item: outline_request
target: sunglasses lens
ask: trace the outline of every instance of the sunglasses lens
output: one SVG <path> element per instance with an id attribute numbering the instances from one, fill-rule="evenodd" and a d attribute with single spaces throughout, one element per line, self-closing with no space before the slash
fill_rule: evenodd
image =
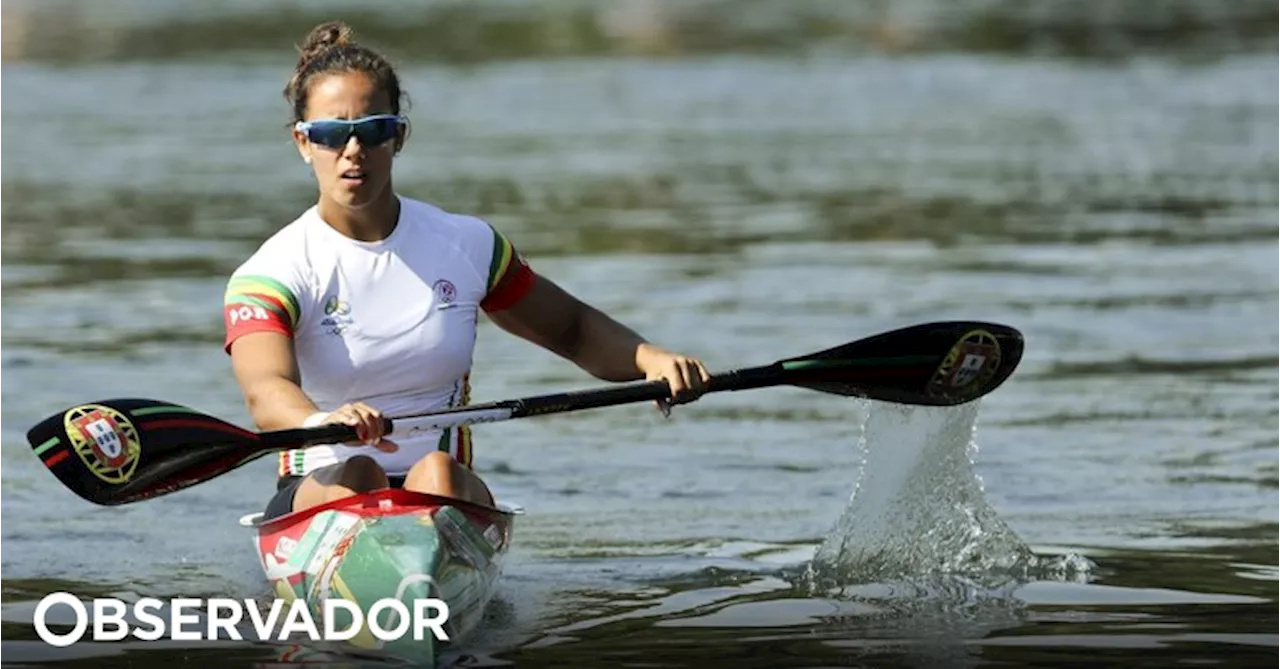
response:
<path id="1" fill-rule="evenodd" d="M 351 128 L 349 124 L 337 121 L 317 121 L 311 123 L 307 133 L 309 141 L 331 148 L 341 148 L 346 144 L 351 132 Z"/>
<path id="2" fill-rule="evenodd" d="M 357 121 L 331 120 L 320 120 L 310 122 L 307 132 L 308 141 L 335 149 L 342 149 L 346 144 L 353 133 L 362 145 L 369 147 L 380 146 L 398 135 L 399 119 L 392 117 L 370 118 Z"/>
<path id="3" fill-rule="evenodd" d="M 397 135 L 398 124 L 395 118 L 380 118 L 362 121 L 354 126 L 355 133 L 361 144 L 368 147 L 379 146 L 392 139 Z"/>

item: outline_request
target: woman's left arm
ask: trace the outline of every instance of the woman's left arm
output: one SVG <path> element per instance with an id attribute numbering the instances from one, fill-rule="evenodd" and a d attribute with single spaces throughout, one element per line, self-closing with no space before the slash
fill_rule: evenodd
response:
<path id="1" fill-rule="evenodd" d="M 492 321 L 501 328 L 570 360 L 589 373 L 603 380 L 620 382 L 641 379 L 666 379 L 672 391 L 672 404 L 694 401 L 704 392 L 710 374 L 700 360 L 668 351 L 647 341 L 637 333 L 570 294 L 550 280 L 535 274 L 528 292 L 515 304 L 499 310 L 487 312 Z"/>

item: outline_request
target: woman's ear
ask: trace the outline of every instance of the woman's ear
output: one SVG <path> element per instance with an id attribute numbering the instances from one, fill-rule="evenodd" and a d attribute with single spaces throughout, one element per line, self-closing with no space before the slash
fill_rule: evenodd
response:
<path id="1" fill-rule="evenodd" d="M 312 162 L 311 151 L 311 147 L 305 135 L 296 130 L 292 131 L 292 138 L 299 153 L 305 163 L 309 164 Z"/>

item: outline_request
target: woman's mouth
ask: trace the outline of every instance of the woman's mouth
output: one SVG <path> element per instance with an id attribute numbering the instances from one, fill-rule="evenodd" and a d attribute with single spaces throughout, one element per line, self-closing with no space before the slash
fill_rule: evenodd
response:
<path id="1" fill-rule="evenodd" d="M 343 183 L 355 185 L 363 183 L 367 177 L 367 173 L 359 169 L 352 169 L 343 172 L 340 176 Z"/>

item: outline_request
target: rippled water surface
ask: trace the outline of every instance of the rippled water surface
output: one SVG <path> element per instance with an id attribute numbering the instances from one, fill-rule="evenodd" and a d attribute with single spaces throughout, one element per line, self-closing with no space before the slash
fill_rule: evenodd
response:
<path id="1" fill-rule="evenodd" d="M 1025 332 L 1028 352 L 1011 381 L 978 404 L 952 409 L 905 408 L 782 388 L 709 396 L 666 419 L 645 405 L 476 427 L 477 469 L 503 497 L 527 507 L 485 628 L 455 653 L 465 663 L 531 665 L 935 666 L 1173 663 L 1275 666 L 1277 651 L 1277 78 L 1274 6 L 1161 1 L 1148 13 L 1075 3 L 910 3 L 892 4 L 614 2 L 606 10 L 583 3 L 431 3 L 416 19 L 374 2 L 350 20 L 396 58 L 412 102 L 413 135 L 396 168 L 399 192 L 485 217 L 509 235 L 540 272 L 666 346 L 699 355 L 718 370 L 770 362 L 914 322 L 959 318 L 999 320 Z M 295 59 L 290 46 L 338 3 L 279 13 L 251 3 L 6 3 L 4 13 L 2 506 L 4 660 L 98 667 L 226 660 L 269 664 L 289 649 L 274 646 L 111 644 L 56 651 L 35 640 L 33 604 L 54 589 L 90 596 L 260 596 L 266 589 L 238 516 L 256 509 L 274 488 L 267 460 L 184 492 L 127 507 L 95 508 L 63 489 L 31 453 L 25 430 L 72 403 L 116 396 L 162 397 L 249 426 L 221 346 L 220 299 L 227 275 L 266 237 L 314 201 L 312 179 L 288 143 L 281 90 Z M 484 401 L 598 385 L 573 366 L 483 323 L 475 363 L 473 399 Z"/>

